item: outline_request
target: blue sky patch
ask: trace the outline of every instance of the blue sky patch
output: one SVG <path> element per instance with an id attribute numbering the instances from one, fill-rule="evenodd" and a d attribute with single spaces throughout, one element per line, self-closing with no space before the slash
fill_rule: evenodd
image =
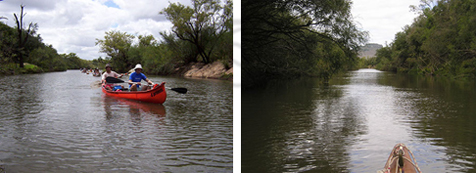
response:
<path id="1" fill-rule="evenodd" d="M 106 1 L 104 5 L 105 5 L 109 7 L 120 9 L 120 7 L 111 0 L 107 1 Z"/>

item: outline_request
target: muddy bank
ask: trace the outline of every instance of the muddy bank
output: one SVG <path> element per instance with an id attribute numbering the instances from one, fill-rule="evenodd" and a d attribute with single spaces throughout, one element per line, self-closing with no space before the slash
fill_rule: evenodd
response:
<path id="1" fill-rule="evenodd" d="M 227 69 L 223 63 L 219 62 L 215 62 L 210 64 L 198 63 L 192 63 L 175 68 L 174 73 L 174 75 L 192 78 L 205 78 L 212 79 L 233 80 L 233 67 Z"/>

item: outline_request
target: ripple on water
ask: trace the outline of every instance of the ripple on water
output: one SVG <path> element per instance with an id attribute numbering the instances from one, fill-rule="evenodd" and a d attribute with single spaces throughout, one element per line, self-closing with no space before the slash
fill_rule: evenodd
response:
<path id="1" fill-rule="evenodd" d="M 164 80 L 169 84 L 189 88 L 190 93 L 184 94 L 168 93 L 167 102 L 162 106 L 123 101 L 119 99 L 102 96 L 101 89 L 90 86 L 98 79 L 75 71 L 32 75 L 13 76 L 7 79 L 0 76 L 0 102 L 0 165 L 4 164 L 7 172 L 232 172 L 233 155 L 232 134 L 232 84 L 211 81 L 150 77 L 154 81 Z M 22 82 L 33 82 L 21 85 Z"/>

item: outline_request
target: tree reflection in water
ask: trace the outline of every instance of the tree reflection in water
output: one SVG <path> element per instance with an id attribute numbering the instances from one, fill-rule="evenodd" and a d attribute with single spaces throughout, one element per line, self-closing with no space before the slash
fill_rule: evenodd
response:
<path id="1" fill-rule="evenodd" d="M 341 89 L 330 86 L 321 85 L 316 79 L 299 79 L 294 81 L 276 82 L 266 89 L 244 90 L 242 96 L 242 172 L 300 172 L 307 171 L 330 172 L 346 172 L 349 161 L 347 147 L 353 143 L 355 136 L 365 132 L 361 118 L 355 111 L 360 110 L 356 106 L 355 100 L 351 98 L 342 98 L 343 93 Z"/>

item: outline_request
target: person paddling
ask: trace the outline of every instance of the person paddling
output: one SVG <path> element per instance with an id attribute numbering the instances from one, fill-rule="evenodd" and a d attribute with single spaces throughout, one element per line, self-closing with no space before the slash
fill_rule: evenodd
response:
<path id="1" fill-rule="evenodd" d="M 129 77 L 130 89 L 130 91 L 145 91 L 149 89 L 150 87 L 147 85 L 143 86 L 142 87 L 140 83 L 137 83 L 142 81 L 140 80 L 143 80 L 147 82 L 151 85 L 155 84 L 147 78 L 142 72 L 143 69 L 142 68 L 141 64 L 137 64 L 134 69 L 134 72 L 131 73 Z"/>
<path id="2" fill-rule="evenodd" d="M 123 76 L 124 75 L 119 75 L 119 74 L 113 71 L 112 70 L 112 66 L 111 68 L 110 64 L 106 64 L 105 68 L 106 70 L 102 76 L 102 83 L 106 84 L 105 85 L 105 89 L 107 90 L 111 90 L 116 86 L 120 86 L 121 89 L 122 87 L 122 85 L 110 84 L 106 83 L 106 78 L 108 77 L 112 77 L 119 78 Z"/>

